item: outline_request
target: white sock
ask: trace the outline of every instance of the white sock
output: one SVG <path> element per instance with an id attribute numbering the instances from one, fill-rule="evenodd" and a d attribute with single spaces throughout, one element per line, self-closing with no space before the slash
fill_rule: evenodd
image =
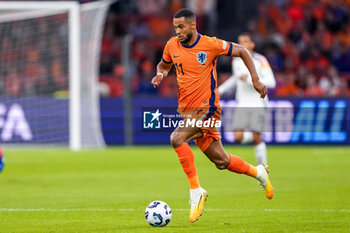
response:
<path id="1" fill-rule="evenodd" d="M 242 140 L 241 142 L 242 144 L 251 143 L 253 140 L 253 133 L 251 132 L 245 132 L 244 131 Z"/>
<path id="2" fill-rule="evenodd" d="M 266 144 L 263 142 L 259 143 L 261 144 L 255 145 L 255 147 L 254 148 L 256 160 L 258 164 L 265 163 L 267 163 L 267 153 Z"/>
<path id="3" fill-rule="evenodd" d="M 193 199 L 201 195 L 201 188 L 200 187 L 196 189 L 190 189 L 190 195 L 191 199 Z"/>
<path id="4" fill-rule="evenodd" d="M 263 166 L 259 166 L 255 167 L 257 168 L 257 174 L 256 179 L 261 182 L 263 182 L 265 178 L 264 173 L 265 175 L 264 170 L 265 170 Z"/>

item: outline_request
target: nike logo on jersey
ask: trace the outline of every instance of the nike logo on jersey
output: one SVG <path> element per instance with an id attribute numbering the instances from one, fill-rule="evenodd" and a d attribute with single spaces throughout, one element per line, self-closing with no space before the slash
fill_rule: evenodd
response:
<path id="1" fill-rule="evenodd" d="M 175 56 L 174 54 L 173 58 L 177 58 L 181 56 Z"/>

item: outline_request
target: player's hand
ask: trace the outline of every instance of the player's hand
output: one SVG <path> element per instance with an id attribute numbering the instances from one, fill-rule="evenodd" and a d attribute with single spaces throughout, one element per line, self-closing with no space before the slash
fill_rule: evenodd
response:
<path id="1" fill-rule="evenodd" d="M 163 75 L 159 74 L 155 75 L 157 76 L 154 76 L 151 82 L 154 87 L 154 88 L 158 88 L 158 87 L 163 79 Z"/>
<path id="2" fill-rule="evenodd" d="M 267 92 L 266 86 L 258 80 L 254 82 L 253 81 L 253 85 L 257 92 L 259 92 L 261 98 L 264 98 L 266 96 Z"/>

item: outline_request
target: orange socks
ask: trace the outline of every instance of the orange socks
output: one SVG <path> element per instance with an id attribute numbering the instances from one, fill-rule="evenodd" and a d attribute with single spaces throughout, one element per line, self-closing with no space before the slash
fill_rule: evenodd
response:
<path id="1" fill-rule="evenodd" d="M 257 175 L 257 171 L 256 167 L 253 166 L 246 162 L 241 158 L 237 156 L 233 155 L 229 155 L 231 161 L 228 167 L 226 168 L 230 171 L 233 172 L 246 174 L 255 178 Z"/>
<path id="2" fill-rule="evenodd" d="M 189 182 L 190 188 L 191 189 L 195 189 L 200 187 L 198 178 L 194 162 L 194 157 L 193 153 L 187 142 L 179 147 L 174 149 L 177 154 L 184 171 L 186 174 Z"/>
<path id="3" fill-rule="evenodd" d="M 200 187 L 199 181 L 194 162 L 194 157 L 193 153 L 187 142 L 179 147 L 174 149 L 177 154 L 184 171 L 186 174 L 189 182 L 190 188 L 191 189 L 196 189 Z M 257 174 L 257 168 L 244 161 L 243 159 L 237 156 L 233 155 L 229 155 L 231 161 L 227 169 L 228 170 L 232 172 L 241 173 L 248 175 L 252 177 L 256 178 Z"/>

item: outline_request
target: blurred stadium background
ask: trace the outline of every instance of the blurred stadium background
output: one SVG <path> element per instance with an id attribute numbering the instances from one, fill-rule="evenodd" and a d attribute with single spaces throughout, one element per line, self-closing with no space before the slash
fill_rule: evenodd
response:
<path id="1" fill-rule="evenodd" d="M 109 146 L 106 150 L 85 150 L 74 153 L 56 146 L 68 146 L 70 137 L 69 78 L 72 67 L 69 63 L 69 18 L 67 13 L 54 10 L 39 12 L 0 10 L 0 141 L 5 150 L 6 166 L 0 177 L 0 232 L 146 232 L 150 230 L 142 218 L 145 205 L 154 199 L 162 199 L 174 209 L 174 221 L 163 231 L 177 232 L 349 232 L 350 220 L 349 200 L 347 196 L 350 190 L 349 168 L 350 65 L 350 0 L 120 0 L 111 2 L 107 12 L 87 10 L 88 14 L 81 14 L 82 34 L 80 103 L 81 111 L 79 120 L 82 148 L 99 148 Z M 170 132 L 148 132 L 142 129 L 142 108 L 177 107 L 177 87 L 174 69 L 157 90 L 150 83 L 167 40 L 174 35 L 172 21 L 173 13 L 184 7 L 192 9 L 197 14 L 197 28 L 200 33 L 235 42 L 240 32 L 251 32 L 256 45 L 256 51 L 266 56 L 274 72 L 277 83 L 276 89 L 269 90 L 270 131 L 264 133 L 265 141 L 276 146 L 268 147 L 268 154 L 272 169 L 272 181 L 276 189 L 276 200 L 265 202 L 252 183 L 239 176 L 222 175 L 194 148 L 198 168 L 211 197 L 202 221 L 190 227 L 187 222 L 187 183 L 169 143 Z M 241 155 L 247 161 L 254 163 L 252 148 L 239 147 L 235 144 L 231 129 L 232 111 L 223 115 L 222 140 L 229 150 Z M 231 57 L 220 57 L 218 64 L 218 85 L 231 76 Z M 234 93 L 223 97 L 222 105 L 232 110 L 234 105 Z M 39 149 L 25 150 L 22 145 L 39 145 Z M 81 0 L 82 5 L 98 1 Z M 93 95 L 97 90 L 98 96 L 96 103 Z M 154 185 L 156 175 L 160 185 Z M 47 151 L 48 145 L 56 147 Z M 0 1 L 5 5 L 12 1 Z M 28 15 L 38 15 L 29 19 Z M 97 26 L 104 21 L 105 26 Z"/>
<path id="2" fill-rule="evenodd" d="M 277 83 L 276 89 L 269 90 L 270 103 L 271 131 L 278 131 L 264 136 L 269 143 L 349 143 L 347 120 L 350 90 L 350 36 L 349 1 L 342 0 L 328 1 L 296 0 L 284 1 L 274 0 L 264 1 L 252 0 L 240 1 L 218 0 L 193 1 L 173 0 L 130 0 L 121 0 L 111 3 L 102 34 L 101 51 L 99 62 L 99 86 L 100 105 L 93 108 L 97 116 L 100 107 L 102 132 L 107 145 L 140 144 L 168 144 L 167 134 L 150 134 L 142 131 L 141 107 L 176 107 L 176 80 L 174 70 L 158 89 L 153 88 L 150 82 L 167 40 L 174 35 L 172 17 L 175 12 L 183 7 L 188 7 L 196 13 L 198 29 L 200 33 L 236 42 L 238 34 L 242 32 L 251 32 L 256 45 L 256 51 L 265 55 L 271 64 Z M 32 127 L 30 135 L 16 135 L 16 122 L 9 126 L 3 122 L 2 142 L 7 143 L 41 143 L 66 144 L 69 137 L 68 119 L 50 116 L 43 118 L 43 103 L 30 108 L 22 97 L 32 97 L 51 99 L 52 111 L 68 111 L 68 105 L 61 100 L 68 97 L 69 78 L 68 49 L 67 15 L 58 14 L 36 19 L 2 23 L 1 50 L 1 73 L 0 84 L 1 94 L 7 104 L 2 109 L 5 120 L 8 115 L 15 98 L 21 99 L 19 103 L 24 109 L 24 115 L 28 120 L 28 128 Z M 91 117 L 89 101 L 83 102 L 87 95 L 83 95 L 80 104 L 83 109 L 81 115 L 82 135 L 89 135 L 100 129 L 99 122 L 89 129 L 84 120 Z M 231 76 L 231 58 L 222 56 L 218 63 L 218 85 Z M 93 65 L 81 62 L 82 92 L 95 87 L 94 82 L 86 86 L 83 79 L 95 70 L 84 69 Z M 99 27 L 82 18 L 83 33 L 89 32 L 90 26 L 94 28 Z M 225 114 L 223 132 L 230 132 L 230 114 Z M 232 106 L 232 102 L 226 101 L 234 98 L 233 94 L 224 96 L 222 106 Z M 281 106 L 291 108 L 290 112 L 279 113 L 285 117 L 275 118 Z M 43 121 L 36 122 L 40 117 L 54 122 L 49 128 L 43 125 Z M 83 139 L 84 143 L 102 145 L 102 140 Z M 223 143 L 234 141 L 230 133 L 223 134 Z M 38 111 L 33 119 L 28 111 Z M 23 27 L 22 33 L 17 33 L 16 29 Z M 81 51 L 88 51 L 90 44 L 86 46 Z M 306 113 L 303 108 L 311 109 L 311 113 Z M 305 116 L 310 116 L 311 120 L 305 120 Z M 82 58 L 90 55 L 82 53 Z M 295 132 L 304 129 L 305 133 Z M 58 109 L 59 105 L 66 105 Z"/>

